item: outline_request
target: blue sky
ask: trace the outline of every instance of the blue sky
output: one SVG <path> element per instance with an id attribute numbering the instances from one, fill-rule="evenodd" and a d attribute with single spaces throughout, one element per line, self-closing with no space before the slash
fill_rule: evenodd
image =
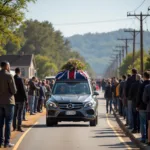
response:
<path id="1" fill-rule="evenodd" d="M 134 14 L 134 10 L 141 4 L 143 0 L 37 0 L 36 4 L 30 3 L 28 6 L 28 12 L 26 12 L 26 19 L 36 19 L 40 21 L 44 21 L 47 20 L 53 24 L 56 30 L 60 30 L 63 34 L 65 37 L 70 36 L 76 34 L 83 34 L 89 32 L 95 33 L 96 32 L 100 33 L 103 32 L 107 32 L 116 30 L 122 28 L 134 28 L 139 29 L 140 25 L 139 21 L 136 19 L 130 19 L 129 20 L 130 17 L 127 17 L 127 11 L 133 11 Z M 124 18 L 129 18 L 126 20 L 116 22 L 94 23 L 85 24 L 71 25 L 66 25 L 66 23 L 73 23 L 101 21 L 109 20 L 122 19 L 126 19 Z M 140 14 L 141 10 L 143 13 L 147 13 L 147 10 L 150 5 L 150 0 L 145 0 L 144 4 L 135 12 Z M 150 16 L 145 23 L 145 20 L 144 23 L 144 28 L 145 30 L 149 29 L 150 31 Z"/>

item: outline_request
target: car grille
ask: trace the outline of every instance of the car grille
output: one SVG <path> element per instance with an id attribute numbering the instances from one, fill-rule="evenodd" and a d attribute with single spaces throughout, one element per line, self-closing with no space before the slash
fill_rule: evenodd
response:
<path id="1" fill-rule="evenodd" d="M 58 105 L 60 109 L 66 109 L 64 110 L 68 109 L 71 110 L 80 109 L 84 106 L 83 103 L 59 103 Z M 71 106 L 73 107 L 68 107 Z"/>

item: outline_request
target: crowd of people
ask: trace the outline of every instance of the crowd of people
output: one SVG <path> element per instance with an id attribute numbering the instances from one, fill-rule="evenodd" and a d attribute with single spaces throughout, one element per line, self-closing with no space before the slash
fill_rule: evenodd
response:
<path id="1" fill-rule="evenodd" d="M 16 131 L 24 132 L 22 128 L 22 121 L 27 121 L 26 116 L 26 112 L 29 112 L 31 116 L 32 115 L 36 115 L 36 113 L 41 113 L 43 110 L 43 106 L 45 106 L 48 98 L 51 93 L 51 90 L 54 84 L 54 81 L 50 82 L 45 80 L 42 80 L 42 81 L 35 77 L 32 77 L 32 79 L 25 79 L 21 78 L 21 72 L 19 68 L 15 68 L 15 76 L 13 77 L 10 73 L 10 66 L 9 62 L 1 62 L 0 79 L 0 149 L 3 145 L 6 149 L 8 147 L 12 147 L 15 145 L 11 143 L 10 142 L 11 130 L 13 127 L 13 131 L 18 130 Z M 4 129 L 5 126 L 5 131 Z"/>
<path id="2" fill-rule="evenodd" d="M 114 110 L 118 112 L 120 116 L 124 117 L 126 121 L 125 127 L 126 126 L 130 129 L 132 133 L 141 133 L 141 142 L 150 145 L 150 71 L 145 71 L 142 78 L 142 75 L 138 74 L 138 72 L 136 69 L 132 69 L 132 74 L 124 75 L 122 75 L 122 79 L 118 79 L 114 77 L 110 79 L 104 80 L 103 81 L 102 87 L 105 92 L 104 96 L 106 100 L 106 111 L 107 113 L 111 113 L 112 109 L 112 103 L 114 106 Z"/>

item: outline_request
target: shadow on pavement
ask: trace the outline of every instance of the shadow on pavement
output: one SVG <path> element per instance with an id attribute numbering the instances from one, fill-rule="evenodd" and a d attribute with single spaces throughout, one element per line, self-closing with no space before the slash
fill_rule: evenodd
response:
<path id="1" fill-rule="evenodd" d="M 112 148 L 116 149 L 120 149 L 127 150 L 129 149 L 124 147 L 126 146 L 122 143 L 119 143 L 115 144 L 111 145 L 113 144 L 101 145 L 98 146 L 102 147 L 106 147 L 111 148 L 114 149 Z M 131 143 L 132 142 L 127 142 L 128 146 L 129 145 L 132 147 L 130 149 L 130 150 L 134 149 L 132 150 L 138 150 L 138 148 L 136 148 L 133 146 L 131 146 Z"/>
<path id="2" fill-rule="evenodd" d="M 104 135 L 100 136 L 94 136 L 91 138 L 116 138 L 118 136 L 114 135 Z"/>
<path id="3" fill-rule="evenodd" d="M 56 128 L 69 127 L 89 127 L 89 125 L 87 124 L 59 124 L 54 126 L 48 127 L 45 125 L 47 124 L 38 124 L 33 126 L 29 125 L 24 125 L 21 127 L 26 128 L 30 128 L 28 127 L 36 128 Z"/>
<path id="4" fill-rule="evenodd" d="M 106 114 L 102 113 L 99 113 L 98 116 L 100 119 L 104 119 L 105 118 L 106 120 L 106 117 L 107 119 Z M 109 114 L 108 118 L 114 118 L 113 114 Z"/>

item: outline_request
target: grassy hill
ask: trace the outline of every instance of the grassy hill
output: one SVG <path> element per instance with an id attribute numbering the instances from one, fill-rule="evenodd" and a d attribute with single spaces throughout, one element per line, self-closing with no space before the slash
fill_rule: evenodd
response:
<path id="1" fill-rule="evenodd" d="M 67 38 L 70 42 L 73 50 L 79 52 L 86 60 L 97 74 L 103 74 L 106 68 L 109 63 L 109 58 L 112 54 L 112 49 L 115 48 L 116 45 L 124 45 L 124 43 L 123 41 L 119 41 L 116 39 L 121 38 L 132 38 L 132 36 L 130 33 L 126 33 L 125 34 L 124 29 L 119 29 L 121 30 L 105 33 L 98 33 L 92 34 L 94 33 L 89 33 L 82 35 L 75 35 Z M 144 33 L 144 48 L 146 51 L 150 50 L 150 32 L 146 31 Z M 136 48 L 138 51 L 140 47 L 139 42 L 140 44 L 140 33 L 137 37 L 136 44 Z M 133 50 L 132 49 L 132 40 L 129 44 L 129 51 Z"/>

